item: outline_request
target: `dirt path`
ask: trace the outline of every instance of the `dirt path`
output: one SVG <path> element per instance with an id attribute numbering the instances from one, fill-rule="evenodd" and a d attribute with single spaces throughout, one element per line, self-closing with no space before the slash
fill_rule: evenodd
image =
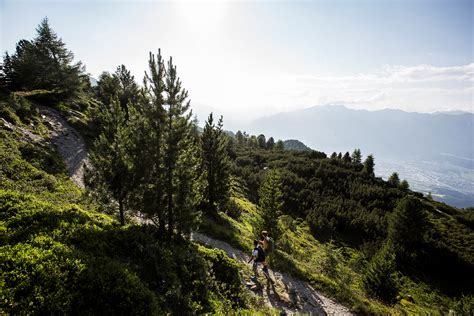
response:
<path id="1" fill-rule="evenodd" d="M 79 187 L 84 188 L 83 176 L 84 174 L 84 167 L 87 162 L 87 151 L 85 143 L 80 134 L 63 119 L 57 111 L 48 107 L 38 106 L 38 110 L 42 116 L 45 125 L 47 125 L 51 132 L 51 139 L 53 144 L 57 146 L 59 152 L 65 160 L 68 172 L 71 178 Z"/>
<path id="2" fill-rule="evenodd" d="M 275 272 L 270 270 L 270 274 L 273 280 L 275 280 L 278 288 L 284 288 L 284 299 L 281 294 L 277 294 L 274 288 L 268 285 L 256 293 L 262 296 L 267 304 L 288 314 L 302 313 L 313 315 L 353 315 L 348 308 L 339 304 L 318 292 L 307 283 L 294 278 L 284 273 Z M 207 246 L 224 250 L 229 256 L 242 263 L 247 263 L 250 257 L 241 251 L 234 248 L 225 242 L 213 239 L 200 233 L 192 233 L 192 239 Z"/>

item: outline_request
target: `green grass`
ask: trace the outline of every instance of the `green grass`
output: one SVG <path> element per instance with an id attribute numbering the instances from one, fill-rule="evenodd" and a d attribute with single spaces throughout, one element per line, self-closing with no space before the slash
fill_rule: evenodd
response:
<path id="1" fill-rule="evenodd" d="M 399 299 L 394 305 L 387 305 L 371 298 L 365 293 L 362 283 L 363 268 L 367 259 L 362 251 L 343 245 L 337 245 L 333 242 L 322 242 L 314 237 L 306 221 L 299 219 L 295 219 L 288 215 L 284 215 L 279 218 L 280 231 L 284 233 L 279 238 L 276 252 L 272 256 L 271 265 L 275 270 L 285 272 L 311 283 L 315 288 L 351 308 L 354 312 L 382 314 L 424 314 L 439 315 L 448 313 L 450 309 L 460 311 L 470 310 L 472 306 L 472 296 L 466 296 L 459 298 L 448 297 L 425 283 L 413 280 L 400 274 L 398 280 L 400 288 Z M 232 200 L 239 208 L 238 216 L 230 216 L 224 212 L 219 212 L 219 219 L 204 218 L 200 230 L 218 239 L 223 240 L 241 250 L 250 252 L 253 246 L 252 240 L 259 236 L 254 230 L 254 225 L 260 216 L 259 212 L 256 206 L 240 194 L 235 194 Z M 407 297 L 413 297 L 413 303 Z M 463 239 L 469 238 L 467 234 Z"/>

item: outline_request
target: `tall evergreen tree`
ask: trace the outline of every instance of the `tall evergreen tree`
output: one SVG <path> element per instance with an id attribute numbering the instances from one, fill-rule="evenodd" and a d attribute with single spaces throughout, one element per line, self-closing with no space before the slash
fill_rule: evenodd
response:
<path id="1" fill-rule="evenodd" d="M 350 155 L 349 152 L 346 152 L 343 157 L 344 158 L 342 158 L 345 163 L 350 163 L 352 160 Z"/>
<path id="2" fill-rule="evenodd" d="M 22 40 L 17 43 L 15 53 L 12 55 L 6 54 L 4 58 L 3 73 L 3 82 L 9 90 L 35 90 L 37 89 L 48 90 L 64 97 L 71 97 L 76 95 L 82 91 L 85 86 L 86 78 L 84 72 L 84 68 L 80 62 L 73 63 L 73 53 L 67 49 L 64 43 L 51 28 L 47 18 L 44 18 L 37 29 L 37 36 L 33 41 Z"/>
<path id="3" fill-rule="evenodd" d="M 367 293 L 373 297 L 378 298 L 388 303 L 393 302 L 398 292 L 398 286 L 396 280 L 396 266 L 395 261 L 396 257 L 391 242 L 386 242 L 383 246 L 370 261 L 365 269 L 362 281 Z"/>
<path id="4" fill-rule="evenodd" d="M 275 142 L 273 137 L 271 137 L 267 140 L 266 147 L 267 149 L 272 150 L 273 150 L 274 146 L 275 146 Z"/>
<path id="5" fill-rule="evenodd" d="M 266 147 L 266 139 L 264 135 L 263 134 L 259 134 L 261 135 L 258 135 L 257 140 L 258 147 L 262 148 L 263 149 L 267 148 Z"/>
<path id="6" fill-rule="evenodd" d="M 261 211 L 263 224 L 261 228 L 270 232 L 270 235 L 274 237 L 275 242 L 279 235 L 278 224 L 278 217 L 282 214 L 283 206 L 283 198 L 281 177 L 277 171 L 271 170 L 266 175 L 259 189 L 259 206 Z"/>
<path id="7" fill-rule="evenodd" d="M 205 125 L 201 140 L 202 148 L 202 161 L 207 180 L 205 188 L 205 195 L 204 199 L 206 204 L 206 208 L 210 215 L 215 216 L 220 208 L 225 205 L 229 198 L 230 166 L 229 158 L 227 152 L 227 141 L 223 129 L 223 119 L 221 115 L 217 127 L 214 123 L 213 115 L 211 112 Z"/>
<path id="8" fill-rule="evenodd" d="M 428 223 L 427 215 L 420 200 L 412 196 L 408 195 L 400 200 L 389 218 L 388 233 L 388 237 L 402 254 L 406 254 L 413 255 L 419 247 L 423 240 L 425 232 L 427 231 Z"/>
<path id="9" fill-rule="evenodd" d="M 193 128 L 191 119 L 190 102 L 188 99 L 188 91 L 182 88 L 182 84 L 177 74 L 177 69 L 170 58 L 167 68 L 165 80 L 165 88 L 166 96 L 165 103 L 168 107 L 166 113 L 163 127 L 164 139 L 165 199 L 165 207 L 167 214 L 167 227 L 169 236 L 173 235 L 175 231 L 188 235 L 196 222 L 198 214 L 197 207 L 199 196 L 198 187 L 194 184 L 198 178 L 197 172 L 198 164 L 198 149 L 197 144 L 192 132 Z"/>
<path id="10" fill-rule="evenodd" d="M 118 99 L 116 98 L 109 107 L 103 107 L 101 115 L 101 132 L 97 140 L 95 141 L 89 156 L 90 163 L 91 167 L 86 171 L 86 185 L 97 193 L 103 196 L 109 197 L 109 202 L 114 202 L 118 203 L 120 220 L 121 225 L 125 225 L 125 213 L 131 193 L 131 183 L 133 164 L 133 160 L 130 155 L 129 142 L 131 131 L 127 123 L 124 112 L 120 106 Z"/>
<path id="11" fill-rule="evenodd" d="M 352 162 L 359 165 L 362 161 L 362 157 L 360 149 L 359 150 L 358 148 L 354 150 L 351 157 L 352 158 Z"/>
<path id="12" fill-rule="evenodd" d="M 374 176 L 374 168 L 375 164 L 373 155 L 371 153 L 370 156 L 369 154 L 364 162 L 364 172 L 369 175 L 372 176 Z"/>
<path id="13" fill-rule="evenodd" d="M 128 103 L 130 102 L 135 104 L 139 98 L 139 89 L 131 72 L 123 65 L 117 67 L 115 73 L 111 74 L 106 72 L 102 73 L 98 81 L 96 89 L 97 98 L 104 104 L 109 104 L 111 98 L 118 96 L 122 108 L 128 112 L 127 107 Z"/>
<path id="14" fill-rule="evenodd" d="M 158 226 L 158 231 L 159 235 L 164 236 L 166 229 L 166 222 L 167 216 L 165 206 L 165 193 L 164 146 L 164 129 L 166 112 L 165 107 L 165 77 L 166 71 L 160 49 L 157 55 L 149 53 L 149 72 L 145 72 L 144 86 L 144 90 L 141 101 L 136 111 L 131 111 L 130 120 L 134 127 L 133 144 L 134 144 L 135 174 L 134 182 L 135 186 L 134 203 L 135 208 Z"/>

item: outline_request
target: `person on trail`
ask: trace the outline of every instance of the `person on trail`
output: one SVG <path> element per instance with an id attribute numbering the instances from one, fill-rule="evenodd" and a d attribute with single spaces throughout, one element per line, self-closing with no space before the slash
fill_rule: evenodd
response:
<path id="1" fill-rule="evenodd" d="M 264 231 L 261 232 L 261 241 L 263 249 L 264 250 L 266 255 L 267 255 L 273 251 L 273 249 L 271 249 L 271 245 L 269 244 L 273 241 L 272 240 L 268 235 L 268 232 L 264 230 Z"/>
<path id="2" fill-rule="evenodd" d="M 258 276 L 258 267 L 261 263 L 263 267 L 262 270 L 266 277 L 268 278 L 268 271 L 265 265 L 264 266 L 265 258 L 265 253 L 262 247 L 262 245 L 260 241 L 254 240 L 254 247 L 251 258 L 248 262 L 249 263 L 253 261 L 253 269 L 254 275 L 251 280 L 256 280 Z"/>

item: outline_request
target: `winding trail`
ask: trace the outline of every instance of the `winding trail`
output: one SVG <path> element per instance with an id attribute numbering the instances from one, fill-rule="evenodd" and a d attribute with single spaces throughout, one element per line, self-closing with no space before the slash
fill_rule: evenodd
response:
<path id="1" fill-rule="evenodd" d="M 84 182 L 83 178 L 85 166 L 88 164 L 87 153 L 87 149 L 84 140 L 78 132 L 65 121 L 57 111 L 51 108 L 43 106 L 38 106 L 38 110 L 42 116 L 45 125 L 47 125 L 50 130 L 52 143 L 57 147 L 59 152 L 65 161 L 68 172 L 73 182 L 77 184 L 79 187 L 84 188 Z"/>
<path id="2" fill-rule="evenodd" d="M 252 291 L 262 298 L 265 304 L 274 308 L 278 309 L 284 314 L 336 315 L 353 315 L 348 308 L 336 302 L 317 291 L 307 283 L 292 277 L 286 274 L 270 270 L 270 274 L 276 285 L 259 286 L 256 290 L 253 286 Z M 71 179 L 80 187 L 84 188 L 84 167 L 88 164 L 87 151 L 84 141 L 80 134 L 63 119 L 57 111 L 48 107 L 40 106 L 38 108 L 46 125 L 48 126 L 51 132 L 51 140 L 53 144 L 57 146 L 59 152 L 64 158 Z M 193 232 L 192 239 L 197 242 L 206 246 L 223 250 L 232 258 L 242 263 L 247 263 L 249 256 L 243 252 L 234 248 L 227 243 L 210 237 L 201 233 Z M 141 218 L 140 222 L 147 222 Z M 250 288 L 250 283 L 246 285 Z"/>
<path id="3" fill-rule="evenodd" d="M 294 278 L 286 274 L 270 270 L 270 274 L 272 278 L 276 283 L 276 288 L 280 288 L 284 289 L 284 293 L 277 293 L 274 286 L 268 285 L 255 292 L 262 297 L 267 305 L 271 306 L 285 312 L 287 314 L 298 314 L 300 313 L 314 315 L 353 315 L 348 308 L 336 302 L 317 291 L 306 282 Z M 243 252 L 234 248 L 226 242 L 214 239 L 206 235 L 195 232 L 191 234 L 193 240 L 209 247 L 220 249 L 226 252 L 228 256 L 242 263 L 247 263 L 250 257 Z"/>

